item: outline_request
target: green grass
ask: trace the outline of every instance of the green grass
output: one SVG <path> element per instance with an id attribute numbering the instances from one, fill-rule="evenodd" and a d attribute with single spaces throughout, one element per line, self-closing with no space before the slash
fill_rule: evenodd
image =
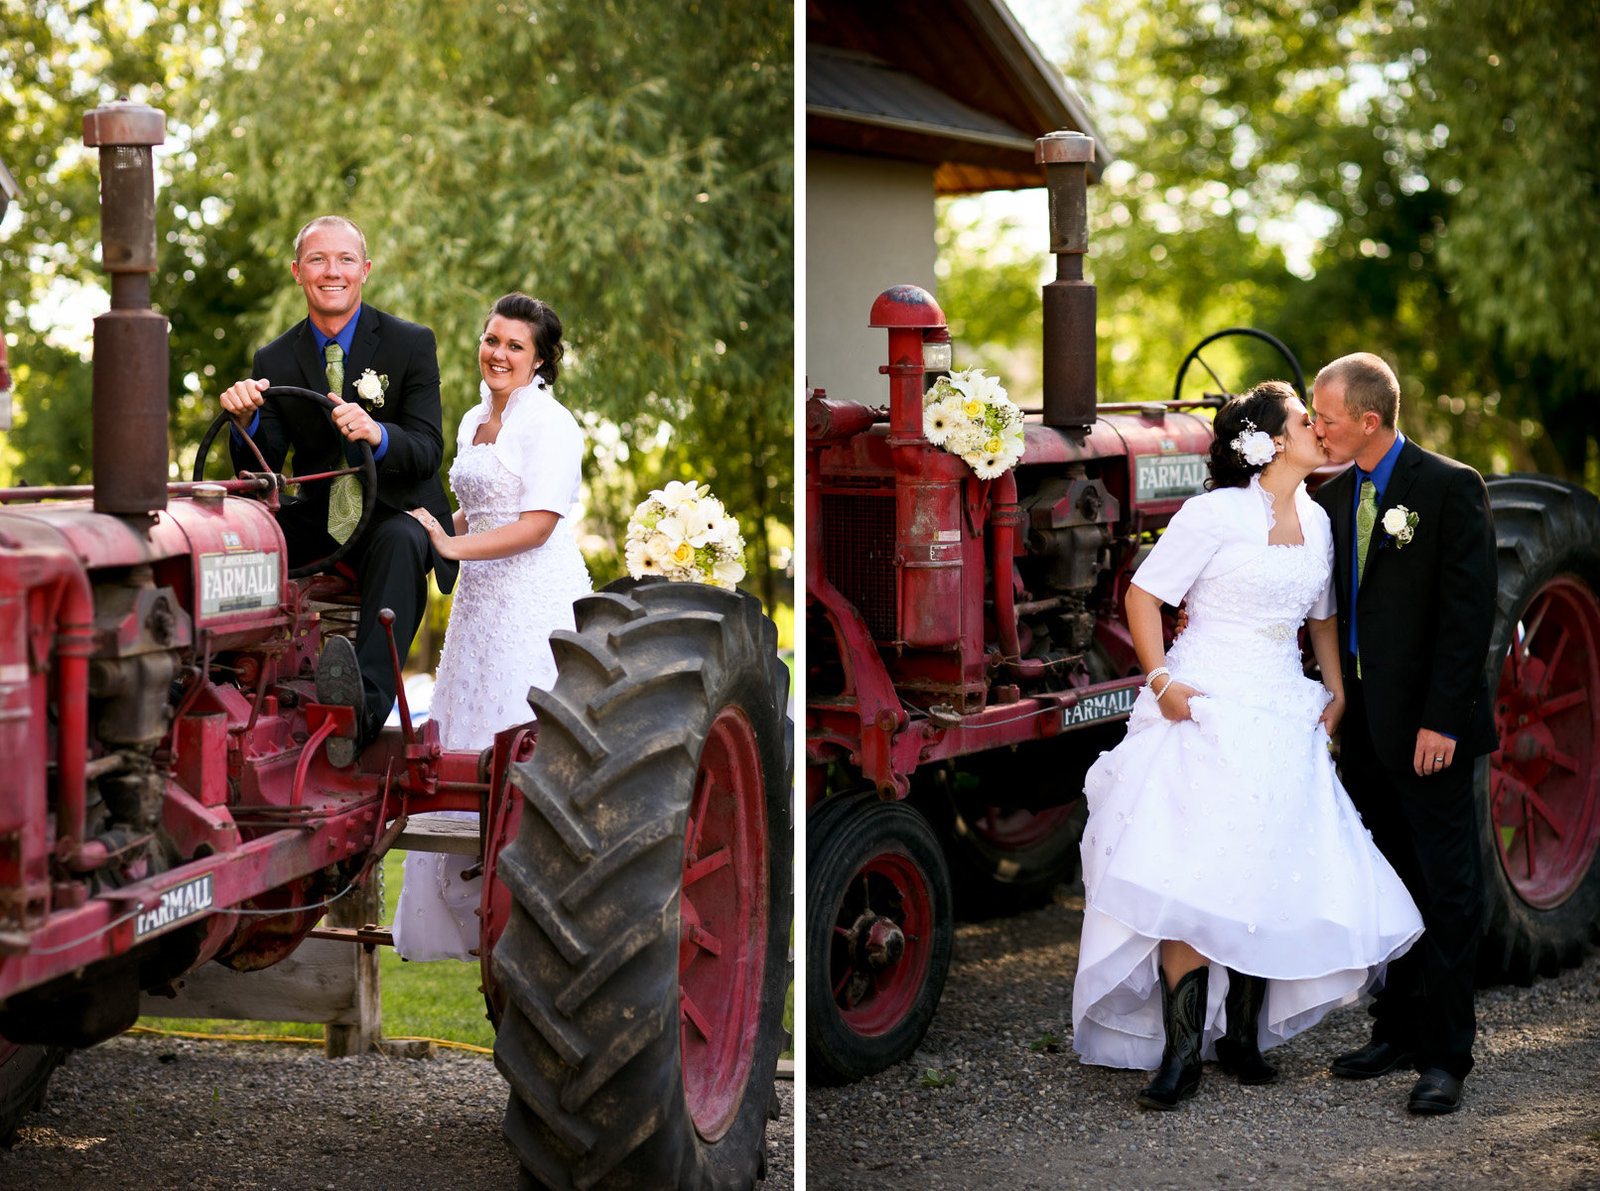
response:
<path id="1" fill-rule="evenodd" d="M 495 1033 L 487 1018 L 478 964 L 451 961 L 406 963 L 389 947 L 379 948 L 380 980 L 384 1037 L 421 1037 L 492 1048 Z M 322 1040 L 323 1027 L 309 1023 L 144 1017 L 140 1025 L 155 1029 L 231 1035 L 255 1035 Z M 403 852 L 393 850 L 384 857 L 385 917 L 391 918 L 401 884 Z"/>

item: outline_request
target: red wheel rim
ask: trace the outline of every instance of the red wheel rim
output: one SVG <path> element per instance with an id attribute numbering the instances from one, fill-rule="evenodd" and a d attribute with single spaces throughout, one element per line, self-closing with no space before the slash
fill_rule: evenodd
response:
<path id="1" fill-rule="evenodd" d="M 867 860 L 850 881 L 835 919 L 830 962 L 830 980 L 834 1001 L 845 1024 L 860 1036 L 874 1036 L 889 1032 L 905 1019 L 917 1003 L 929 969 L 934 920 L 933 905 L 924 874 L 907 853 L 888 850 Z M 852 941 L 854 929 L 868 913 L 893 923 L 904 936 L 904 950 L 896 961 L 881 969 L 860 963 Z"/>
<path id="2" fill-rule="evenodd" d="M 704 748 L 686 828 L 683 882 L 680 907 L 679 994 L 680 1038 L 685 1095 L 697 1132 L 709 1142 L 722 1137 L 734 1122 L 750 1075 L 759 1030 L 769 908 L 767 884 L 768 850 L 765 791 L 758 747 L 752 725 L 741 710 L 728 707 L 714 719 Z"/>
<path id="3" fill-rule="evenodd" d="M 1491 758 L 1491 812 L 1502 867 L 1520 898 L 1544 910 L 1560 904 L 1578 887 L 1592 864 L 1600 838 L 1600 668 L 1600 603 L 1584 583 L 1563 575 L 1541 586 L 1517 622 L 1501 675 L 1495 709 L 1501 744 Z"/>
<path id="4" fill-rule="evenodd" d="M 974 835 L 996 850 L 1014 852 L 1026 851 L 1050 842 L 1058 836 L 1070 820 L 1073 808 L 1063 805 L 1034 811 L 988 807 L 983 816 L 967 822 Z"/>

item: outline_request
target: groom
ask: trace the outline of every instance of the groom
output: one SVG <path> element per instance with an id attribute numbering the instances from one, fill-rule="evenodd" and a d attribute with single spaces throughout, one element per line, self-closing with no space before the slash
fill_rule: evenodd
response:
<path id="1" fill-rule="evenodd" d="M 322 216 L 309 221 L 296 236 L 290 274 L 306 296 L 307 316 L 255 354 L 251 377 L 229 387 L 218 399 L 237 427 L 253 437 L 270 468 L 281 471 L 291 450 L 300 475 L 342 467 L 344 442 L 368 441 L 376 464 L 377 492 L 372 516 L 348 555 L 362 600 L 353 653 L 344 638 L 328 637 L 318 667 L 318 699 L 356 707 L 358 739 L 331 738 L 326 755 L 335 765 L 347 765 L 378 733 L 396 699 L 396 684 L 379 610 L 391 609 L 396 647 L 403 663 L 426 609 L 426 574 L 431 567 L 442 592 L 452 589 L 458 565 L 435 555 L 425 531 L 406 511 L 422 505 L 449 527 L 450 505 L 438 473 L 445 445 L 434 334 L 427 327 L 401 320 L 362 302 L 362 286 L 372 267 L 361 228 L 341 216 Z M 308 486 L 303 501 L 285 505 L 278 515 L 292 568 L 326 556 L 351 536 L 360 504 L 345 505 L 345 493 L 325 482 Z M 322 409 L 304 401 L 263 398 L 264 391 L 273 385 L 303 387 L 335 398 L 332 429 Z M 236 430 L 231 447 L 236 468 L 258 467 Z M 362 387 L 362 376 L 370 371 L 376 379 Z"/>
<path id="2" fill-rule="evenodd" d="M 1322 368 L 1313 385 L 1315 428 L 1331 463 L 1355 463 L 1315 493 L 1332 521 L 1343 679 L 1348 701 L 1340 737 L 1343 782 L 1379 848 L 1397 871 L 1420 909 L 1426 931 L 1409 953 L 1388 965 L 1386 981 L 1373 1004 L 1372 1042 L 1330 1064 L 1337 1076 L 1365 1080 L 1410 1065 L 1420 1072 L 1407 1104 L 1413 1114 L 1451 1113 L 1459 1106 L 1463 1080 L 1473 1065 L 1475 960 L 1483 907 L 1474 793 L 1475 760 L 1498 746 L 1484 669 L 1493 623 L 1497 579 L 1496 546 L 1485 485 L 1474 469 L 1419 448 L 1396 430 L 1400 388 L 1392 369 L 1375 354 L 1356 352 Z"/>

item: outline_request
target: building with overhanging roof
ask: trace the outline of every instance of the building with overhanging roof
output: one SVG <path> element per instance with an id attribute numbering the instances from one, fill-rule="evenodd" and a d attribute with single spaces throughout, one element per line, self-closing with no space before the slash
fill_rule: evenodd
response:
<path id="1" fill-rule="evenodd" d="M 1000 0 L 876 0 L 807 0 L 806 75 L 806 370 L 809 384 L 824 387 L 832 397 L 881 404 L 887 401 L 887 382 L 876 370 L 885 360 L 885 335 L 865 325 L 875 297 L 893 284 L 912 283 L 936 294 L 936 196 L 1043 186 L 1043 170 L 1033 162 L 1035 138 L 1061 128 L 1082 132 L 1097 139 L 1092 181 L 1111 157 L 1081 101 Z"/>

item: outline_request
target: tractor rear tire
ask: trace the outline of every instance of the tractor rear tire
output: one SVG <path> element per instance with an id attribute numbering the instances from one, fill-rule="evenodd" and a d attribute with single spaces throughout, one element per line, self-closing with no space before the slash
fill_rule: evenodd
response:
<path id="1" fill-rule="evenodd" d="M 50 1075 L 69 1053 L 67 1048 L 37 1045 L 16 1045 L 0 1038 L 0 1148 L 9 1148 L 15 1140 L 23 1118 L 41 1104 Z"/>
<path id="2" fill-rule="evenodd" d="M 1476 797 L 1487 902 L 1487 924 L 1479 955 L 1479 982 L 1529 984 L 1537 974 L 1551 975 L 1577 962 L 1600 925 L 1600 614 L 1600 499 L 1576 486 L 1542 476 L 1516 475 L 1488 481 L 1498 547 L 1499 582 L 1496 623 L 1487 664 L 1501 746 L 1479 769 Z"/>
<path id="3" fill-rule="evenodd" d="M 819 805 L 807 820 L 807 982 L 809 1075 L 818 1080 L 848 1081 L 874 1074 L 910 1056 L 923 1038 L 939 1002 L 952 956 L 954 927 L 950 881 L 940 843 L 926 819 L 906 802 L 883 802 L 871 793 L 832 796 Z M 875 940 L 882 949 L 876 960 L 869 952 Z"/>
<path id="4" fill-rule="evenodd" d="M 745 1191 L 765 1173 L 765 1134 L 780 1049 L 792 911 L 792 748 L 786 713 L 788 672 L 776 655 L 776 631 L 753 596 L 689 583 L 624 581 L 576 603 L 576 630 L 551 636 L 559 674 L 551 692 L 529 692 L 540 726 L 533 757 L 512 767 L 524 804 L 517 839 L 499 855 L 498 874 L 515 903 L 492 959 L 505 1000 L 494 1056 L 511 1089 L 503 1130 L 523 1165 L 523 1186 L 564 1191 L 677 1188 L 687 1191 Z"/>

